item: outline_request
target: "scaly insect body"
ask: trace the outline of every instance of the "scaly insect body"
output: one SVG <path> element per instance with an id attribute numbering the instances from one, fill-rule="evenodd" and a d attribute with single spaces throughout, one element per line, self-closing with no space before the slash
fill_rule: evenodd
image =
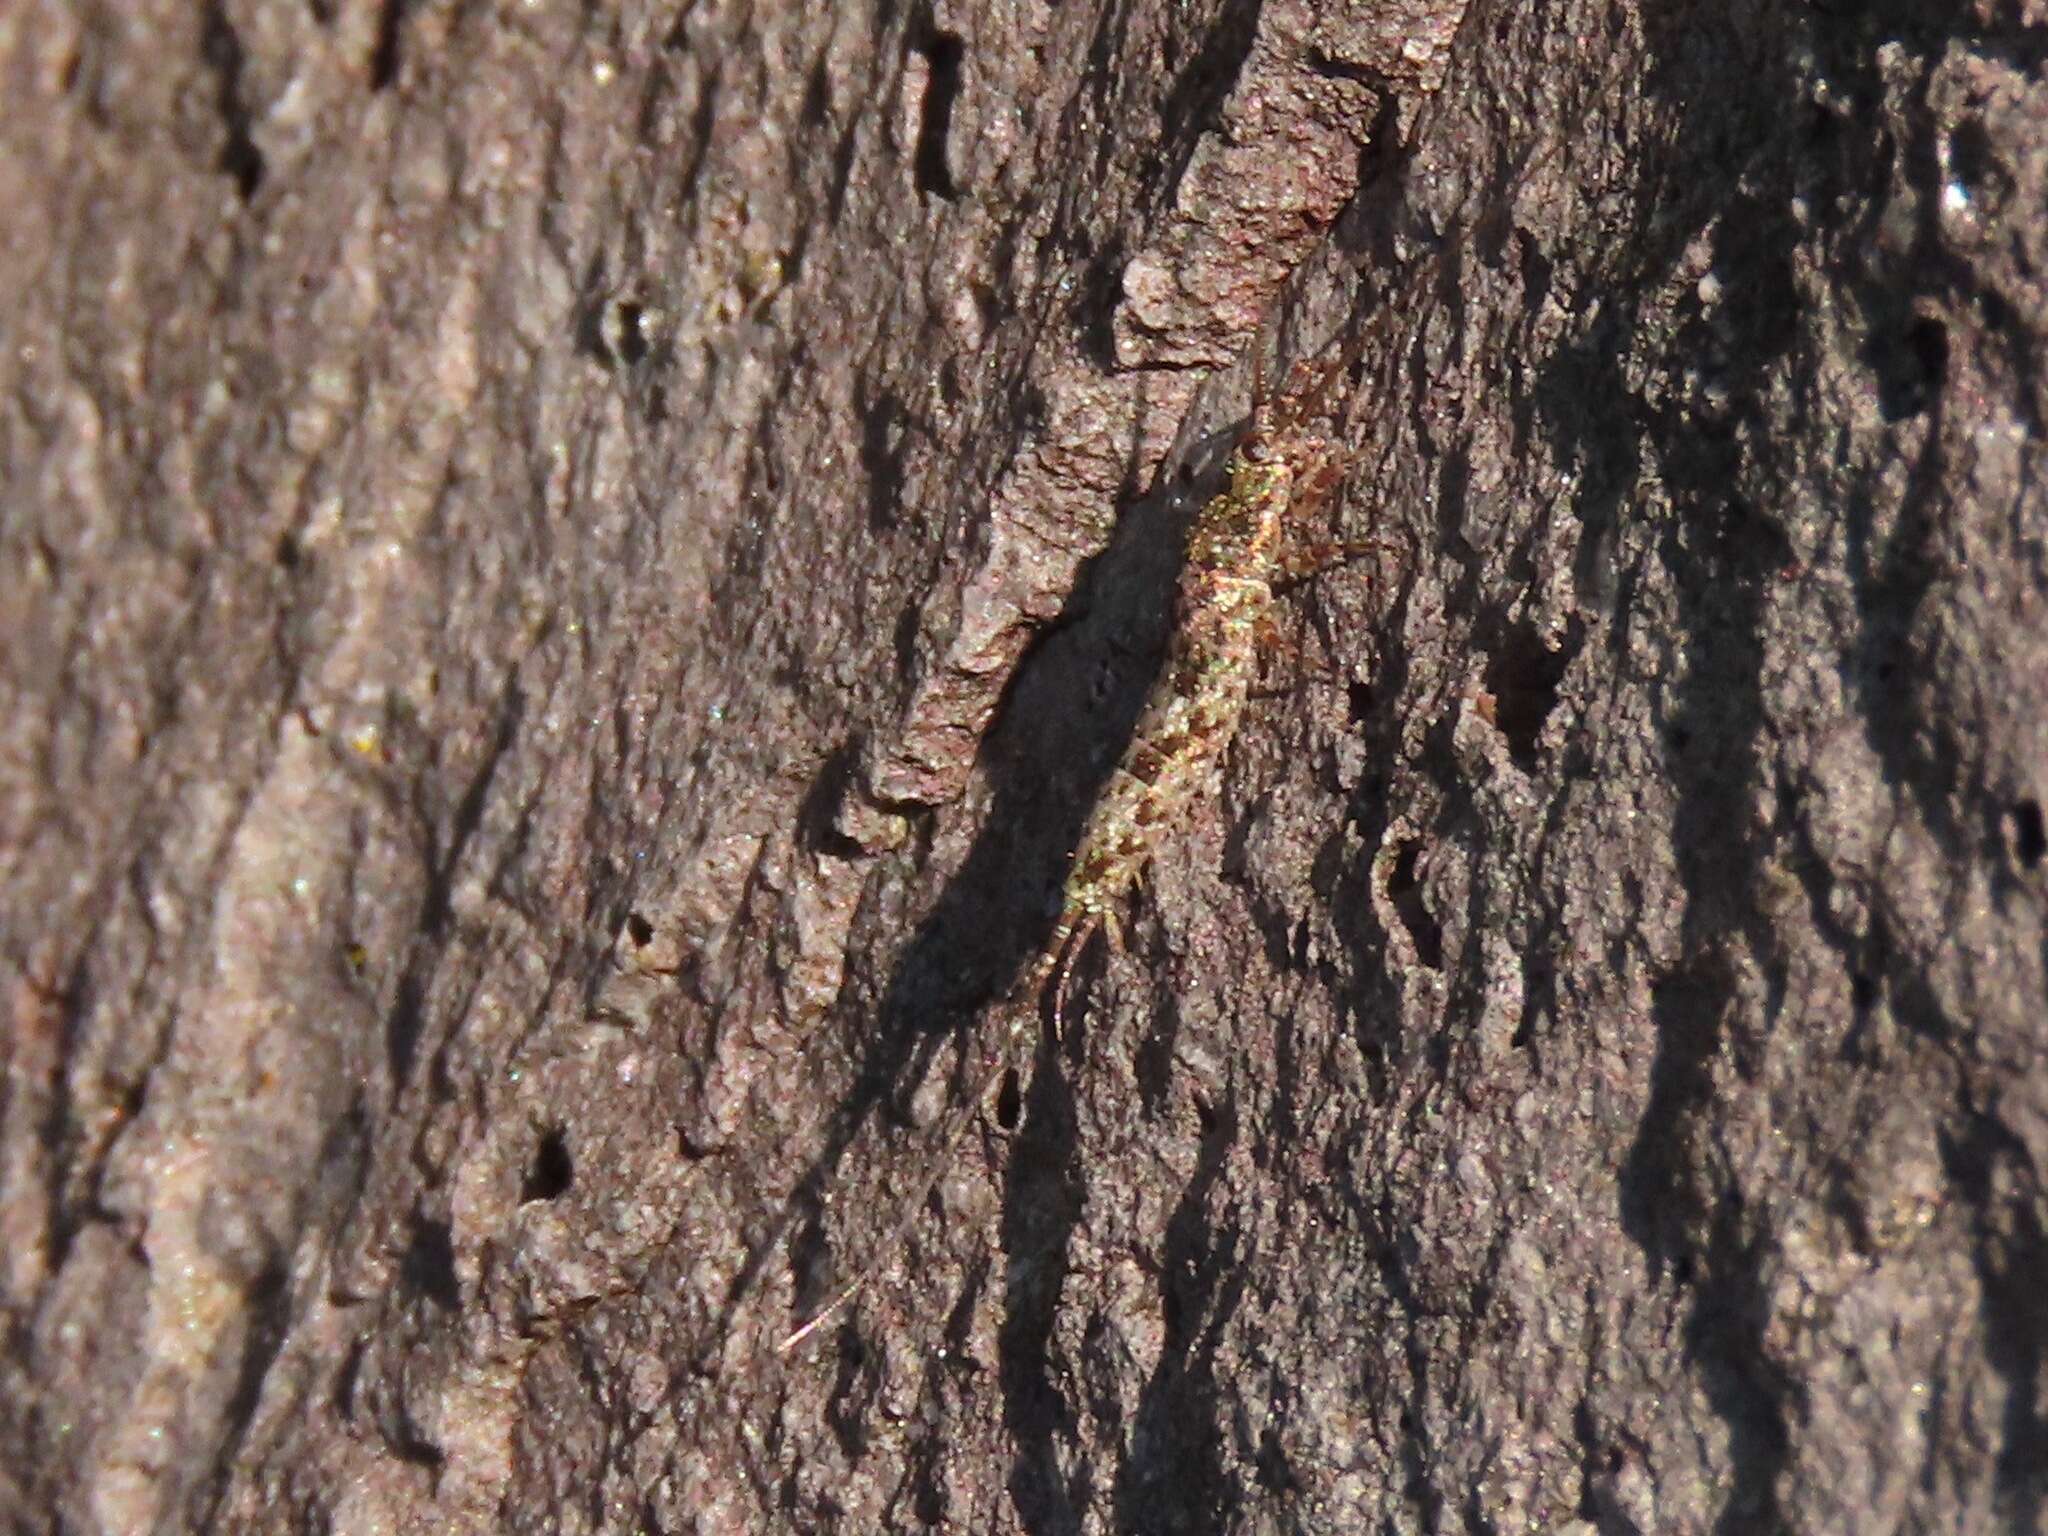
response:
<path id="1" fill-rule="evenodd" d="M 1234 735 L 1256 671 L 1260 638 L 1274 599 L 1274 582 L 1324 563 L 1326 547 L 1303 538 L 1302 516 L 1321 501 L 1335 479 L 1331 446 L 1300 427 L 1302 418 L 1324 395 L 1338 365 L 1326 364 L 1278 402 L 1258 406 L 1246 436 L 1228 461 L 1226 486 L 1204 506 L 1190 532 L 1167 661 L 1122 761 L 1113 773 L 1085 826 L 1063 893 L 1061 912 L 1039 961 L 1026 974 L 1021 997 L 1037 1003 L 1052 985 L 1055 1029 L 1060 1023 L 1067 974 L 1097 926 L 1115 923 L 1115 909 L 1150 861 L 1162 832 L 1211 791 L 1223 752 Z"/>
<path id="2" fill-rule="evenodd" d="M 1319 406 L 1349 357 L 1299 367 L 1292 387 L 1274 401 L 1259 401 L 1246 434 L 1228 461 L 1225 486 L 1205 504 L 1191 528 L 1166 663 L 1126 750 L 1087 820 L 1063 889 L 1061 908 L 1047 942 L 1005 1005 L 1010 1017 L 975 1091 L 957 1100 L 937 1126 L 931 1186 L 1042 1015 L 1049 987 L 1054 1031 L 1062 1026 L 1063 1000 L 1072 967 L 1098 927 L 1115 924 L 1115 911 L 1149 863 L 1164 832 L 1210 792 L 1246 703 L 1277 581 L 1308 574 L 1350 549 L 1307 538 L 1302 523 L 1338 478 L 1333 447 L 1302 424 Z M 859 1290 L 864 1275 L 846 1285 L 781 1345 L 787 1351 L 815 1331 Z M 901 1238 L 917 1211 L 913 1204 L 897 1223 L 894 1236 Z"/>

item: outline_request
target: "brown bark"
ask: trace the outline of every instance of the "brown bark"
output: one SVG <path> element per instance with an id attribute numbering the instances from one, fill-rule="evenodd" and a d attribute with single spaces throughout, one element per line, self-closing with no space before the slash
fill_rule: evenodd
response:
<path id="1" fill-rule="evenodd" d="M 2039 3 L 1657 6 L 1634 0 L 879 5 L 20 0 L 0 6 L 4 514 L 0 512 L 0 942 L 8 1066 L 0 1115 L 0 1516 L 16 1531 L 1987 1531 L 2048 1519 L 2048 1004 L 2043 935 L 2048 676 L 2041 353 L 2048 342 L 2048 98 Z M 1122 933 L 1082 964 L 1067 1034 L 1041 1043 L 941 1170 L 927 1129 L 995 1038 L 990 1006 L 1034 952 L 1076 831 L 1157 665 L 1181 529 L 1255 372 L 1364 335 L 1331 534 L 1383 547 L 1298 589 L 1215 803 L 1172 831 Z M 849 1274 L 866 1288 L 797 1349 L 775 1343 Z"/>

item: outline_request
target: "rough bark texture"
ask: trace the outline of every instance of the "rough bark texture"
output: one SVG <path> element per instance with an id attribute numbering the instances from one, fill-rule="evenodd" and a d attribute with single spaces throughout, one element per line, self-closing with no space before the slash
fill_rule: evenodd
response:
<path id="1" fill-rule="evenodd" d="M 8 1073 L 0 1122 L 0 1514 L 23 1531 L 1994 1532 L 2048 1522 L 2048 1005 L 2043 804 L 2048 795 L 2048 90 L 2043 2 L 1673 5 L 1630 0 L 752 2 L 11 0 L 3 6 L 0 909 Z M 926 1130 L 993 1045 L 990 1005 L 1034 954 L 1075 833 L 1157 666 L 1181 529 L 1255 373 L 1363 334 L 1331 533 L 1381 547 L 1295 590 L 1216 802 L 1173 830 L 1113 949 L 1083 963 L 1065 1037 L 1042 1042 L 940 1171 Z M 851 1274 L 864 1291 L 795 1349 L 776 1343 Z"/>

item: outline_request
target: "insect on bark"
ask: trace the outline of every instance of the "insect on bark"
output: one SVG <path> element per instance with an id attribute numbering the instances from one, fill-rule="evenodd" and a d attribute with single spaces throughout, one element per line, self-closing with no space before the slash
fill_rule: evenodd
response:
<path id="1" fill-rule="evenodd" d="M 1298 363 L 1280 393 L 1268 399 L 1257 376 L 1250 424 L 1227 462 L 1223 487 L 1201 508 L 1190 529 L 1166 660 L 1124 753 L 1088 816 L 1064 886 L 1059 914 L 1042 950 L 1001 1006 L 1009 1020 L 975 1090 L 953 1103 L 936 1128 L 931 1174 L 883 1243 L 885 1248 L 900 1240 L 974 1119 L 1050 1007 L 1051 1028 L 1059 1034 L 1073 967 L 1098 929 L 1116 930 L 1116 910 L 1152 858 L 1163 833 L 1217 788 L 1222 756 L 1239 724 L 1261 656 L 1277 586 L 1312 574 L 1364 547 L 1313 538 L 1305 525 L 1342 476 L 1338 445 L 1311 426 L 1356 354 L 1351 346 L 1331 357 Z M 802 1342 L 859 1293 L 864 1273 L 845 1285 L 780 1345 L 785 1352 Z"/>

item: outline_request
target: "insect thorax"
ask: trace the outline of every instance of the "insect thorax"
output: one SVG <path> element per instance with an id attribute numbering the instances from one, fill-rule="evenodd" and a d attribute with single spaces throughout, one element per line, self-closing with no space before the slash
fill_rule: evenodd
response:
<path id="1" fill-rule="evenodd" d="M 1277 554 L 1282 532 L 1281 523 L 1289 499 L 1292 475 L 1284 464 L 1251 460 L 1241 452 L 1230 457 L 1227 488 L 1205 506 L 1190 533 L 1187 562 L 1194 570 L 1235 573 L 1261 579 Z"/>

